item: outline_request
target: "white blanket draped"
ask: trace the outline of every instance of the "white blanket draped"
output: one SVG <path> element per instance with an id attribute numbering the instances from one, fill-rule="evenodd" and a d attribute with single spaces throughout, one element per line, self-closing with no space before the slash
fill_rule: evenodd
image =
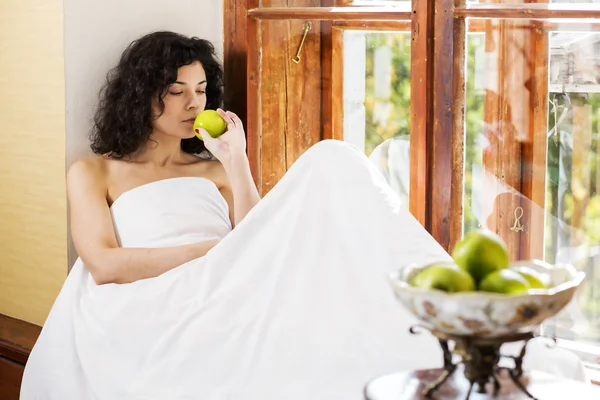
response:
<path id="1" fill-rule="evenodd" d="M 86 400 L 153 399 L 253 400 L 362 399 L 362 387 L 371 377 L 399 370 L 441 366 L 442 359 L 438 344 L 430 335 L 409 336 L 408 328 L 417 321 L 396 301 L 383 275 L 406 263 L 450 258 L 400 203 L 399 199 L 362 153 L 342 142 L 324 141 L 312 147 L 292 167 L 286 175 L 233 231 L 229 223 L 227 205 L 214 184 L 203 178 L 172 178 L 140 186 L 123 194 L 110 208 L 122 247 L 163 247 L 222 237 L 222 241 L 206 255 L 160 276 L 130 284 L 97 286 L 81 261 L 77 260 L 48 318 L 27 365 L 22 386 L 22 399 Z M 558 356 L 560 373 L 581 378 L 581 366 L 569 353 L 537 347 L 526 364 L 542 368 Z"/>

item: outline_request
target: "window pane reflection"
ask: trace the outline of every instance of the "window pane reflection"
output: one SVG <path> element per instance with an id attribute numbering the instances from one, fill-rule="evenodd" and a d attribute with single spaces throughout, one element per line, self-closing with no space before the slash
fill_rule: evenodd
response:
<path id="1" fill-rule="evenodd" d="M 390 184 L 408 206 L 410 159 L 409 155 L 410 85 L 410 45 L 411 41 L 409 32 L 380 32 L 344 31 L 344 140 L 351 142 L 363 150 L 383 173 Z"/>
<path id="2" fill-rule="evenodd" d="M 600 33 L 596 32 L 596 25 L 577 23 L 565 26 L 554 23 L 523 21 L 471 21 L 472 28 L 467 38 L 466 107 L 465 112 L 464 233 L 482 227 L 487 227 L 499 233 L 508 244 L 513 259 L 541 258 L 551 263 L 571 263 L 588 275 L 574 302 L 558 316 L 544 326 L 544 334 L 584 342 L 597 343 L 600 339 L 600 154 Z M 588 361 L 599 362 L 591 354 Z"/>

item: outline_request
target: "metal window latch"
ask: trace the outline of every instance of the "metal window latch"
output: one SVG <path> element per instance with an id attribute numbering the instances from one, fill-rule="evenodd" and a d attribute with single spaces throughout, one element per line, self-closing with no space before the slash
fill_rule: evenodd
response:
<path id="1" fill-rule="evenodd" d="M 311 28 L 312 28 L 312 23 L 310 22 L 306 22 L 304 26 L 304 33 L 297 51 L 296 56 L 292 58 L 292 61 L 297 64 L 299 64 L 301 60 L 301 52 L 308 33 Z"/>

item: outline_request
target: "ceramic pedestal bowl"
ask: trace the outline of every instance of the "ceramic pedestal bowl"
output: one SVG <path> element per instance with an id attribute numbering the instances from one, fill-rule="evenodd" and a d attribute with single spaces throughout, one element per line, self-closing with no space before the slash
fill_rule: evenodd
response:
<path id="1" fill-rule="evenodd" d="M 449 293 L 442 291 L 413 287 L 408 283 L 414 275 L 431 264 L 406 266 L 390 274 L 389 281 L 399 301 L 428 327 L 450 335 L 472 335 L 482 337 L 495 337 L 533 330 L 545 320 L 555 315 L 570 302 L 585 275 L 569 265 L 550 265 L 534 261 L 521 261 L 510 266 L 527 266 L 549 275 L 551 283 L 548 289 L 531 289 L 527 293 L 511 295 L 478 291 L 470 292 Z"/>

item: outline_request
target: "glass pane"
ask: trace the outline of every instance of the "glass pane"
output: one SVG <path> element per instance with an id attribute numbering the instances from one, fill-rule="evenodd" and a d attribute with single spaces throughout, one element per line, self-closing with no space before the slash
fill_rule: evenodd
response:
<path id="1" fill-rule="evenodd" d="M 600 36 L 595 23 L 570 21 L 568 25 L 539 21 L 471 20 L 467 42 L 466 101 L 465 118 L 464 229 L 465 233 L 483 226 L 496 231 L 507 242 L 513 260 L 538 258 L 553 263 L 570 263 L 586 273 L 586 282 L 571 305 L 544 326 L 543 332 L 560 338 L 597 344 L 600 340 Z M 600 362 L 593 355 L 589 354 L 589 362 Z"/>
<path id="2" fill-rule="evenodd" d="M 408 206 L 410 160 L 409 153 L 410 89 L 410 32 L 382 32 L 344 31 L 343 37 L 344 49 L 344 95 L 343 108 L 344 112 L 343 139 L 354 144 L 363 150 L 383 173 L 390 184 Z"/>
<path id="3" fill-rule="evenodd" d="M 298 157 L 312 145 L 323 138 L 334 138 L 353 143 L 367 155 L 408 205 L 409 170 L 410 70 L 410 31 L 383 31 L 380 23 L 377 32 L 353 28 L 339 29 L 340 21 L 334 21 L 334 28 L 325 29 L 320 21 L 278 20 L 263 20 L 259 22 L 260 36 L 260 65 L 250 66 L 252 75 L 258 76 L 260 95 L 255 112 L 262 116 L 257 129 L 260 133 L 261 154 L 254 153 L 260 162 L 260 190 L 264 195 L 276 184 Z"/>

